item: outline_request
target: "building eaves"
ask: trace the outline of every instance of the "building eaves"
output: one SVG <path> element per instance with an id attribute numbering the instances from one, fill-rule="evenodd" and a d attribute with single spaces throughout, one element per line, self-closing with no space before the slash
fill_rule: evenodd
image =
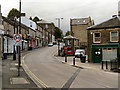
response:
<path id="1" fill-rule="evenodd" d="M 103 22 L 99 24 L 88 27 L 87 30 L 92 30 L 101 29 L 114 28 L 119 28 L 120 26 L 120 22 L 119 17 L 114 17 L 110 19 Z"/>

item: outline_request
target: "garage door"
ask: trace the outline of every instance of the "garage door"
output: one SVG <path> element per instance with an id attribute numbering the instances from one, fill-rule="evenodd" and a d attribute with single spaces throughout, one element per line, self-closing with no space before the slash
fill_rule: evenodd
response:
<path id="1" fill-rule="evenodd" d="M 103 50 L 103 54 L 102 57 L 103 55 L 103 60 L 111 60 L 117 58 L 117 48 L 104 48 Z"/>

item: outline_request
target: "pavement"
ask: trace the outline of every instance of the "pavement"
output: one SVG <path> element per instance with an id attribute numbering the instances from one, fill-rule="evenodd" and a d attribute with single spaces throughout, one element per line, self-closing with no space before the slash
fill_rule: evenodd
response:
<path id="1" fill-rule="evenodd" d="M 80 67 L 86 69 L 91 69 L 100 71 L 111 72 L 111 67 L 109 61 L 108 64 L 108 69 L 106 69 L 106 64 L 104 61 L 103 70 L 102 68 L 102 64 L 100 63 L 91 63 L 87 61 L 87 58 L 86 61 L 87 62 L 83 63 L 81 62 L 80 58 L 76 58 L 73 56 L 67 56 L 67 62 L 65 62 L 65 57 L 57 56 L 59 55 L 55 54 L 56 59 L 57 59 L 63 63 L 66 64 L 76 67 Z M 73 65 L 73 58 L 75 58 L 75 65 Z"/>
<path id="2" fill-rule="evenodd" d="M 24 67 L 20 67 L 20 76 L 18 76 L 18 58 L 15 59 L 17 60 L 13 60 L 13 56 L 11 55 L 7 55 L 7 59 L 2 60 L 2 90 L 34 90 L 34 89 L 36 90 L 38 87 L 37 86 L 25 72 L 23 68 Z M 28 53 L 31 53 L 29 51 L 21 53 L 21 56 L 23 56 Z M 16 56 L 18 56 L 17 53 Z"/>

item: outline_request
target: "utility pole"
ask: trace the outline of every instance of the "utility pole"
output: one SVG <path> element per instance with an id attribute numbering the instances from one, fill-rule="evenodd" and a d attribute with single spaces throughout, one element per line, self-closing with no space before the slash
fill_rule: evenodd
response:
<path id="1" fill-rule="evenodd" d="M 20 44 L 18 47 L 18 76 L 20 76 L 20 72 L 21 62 L 20 49 Z M 19 16 L 20 14 L 19 21 L 19 34 L 21 34 L 21 0 L 20 0 L 19 5 Z"/>

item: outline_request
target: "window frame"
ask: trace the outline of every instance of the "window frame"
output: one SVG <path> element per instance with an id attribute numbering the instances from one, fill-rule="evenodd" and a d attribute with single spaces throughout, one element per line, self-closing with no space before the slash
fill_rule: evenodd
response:
<path id="1" fill-rule="evenodd" d="M 101 32 L 94 32 L 93 35 L 93 43 L 102 43 L 101 42 Z M 98 41 L 96 42 L 95 39 L 95 35 L 96 33 L 100 33 L 100 41 Z"/>
<path id="2" fill-rule="evenodd" d="M 118 42 L 119 41 L 119 37 L 118 39 L 119 35 L 118 31 L 111 31 L 110 34 L 110 42 Z M 113 32 L 117 32 L 117 41 L 112 41 L 112 37 L 111 33 Z"/>

